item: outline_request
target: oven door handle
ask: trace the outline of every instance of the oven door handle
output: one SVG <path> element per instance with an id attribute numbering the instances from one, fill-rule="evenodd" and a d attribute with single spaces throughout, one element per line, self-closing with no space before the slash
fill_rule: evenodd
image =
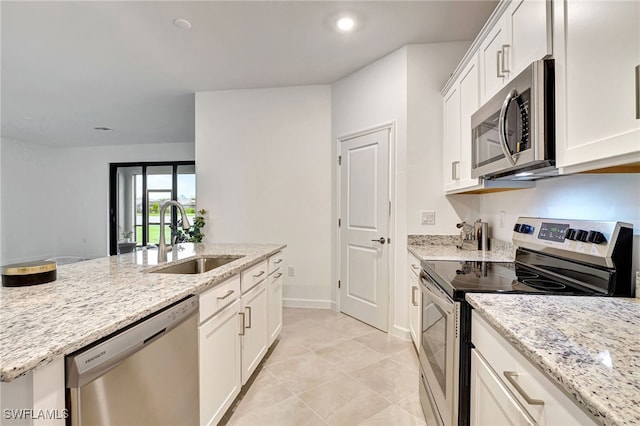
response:
<path id="1" fill-rule="evenodd" d="M 430 294 L 435 304 L 439 306 L 442 310 L 446 312 L 447 315 L 451 315 L 453 312 L 453 301 L 450 301 L 437 294 L 435 291 L 430 288 L 429 281 L 422 276 L 421 275 L 421 280 L 423 284 L 423 288 Z"/>

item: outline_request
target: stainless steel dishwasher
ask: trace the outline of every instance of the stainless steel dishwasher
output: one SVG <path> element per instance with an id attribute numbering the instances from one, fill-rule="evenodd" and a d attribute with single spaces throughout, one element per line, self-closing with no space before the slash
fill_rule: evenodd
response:
<path id="1" fill-rule="evenodd" d="M 70 425 L 195 425 L 199 423 L 198 367 L 198 345 L 197 320 L 198 298 L 193 296 L 167 307 L 163 310 L 128 327 L 110 337 L 66 357 L 66 371 L 67 405 L 70 411 Z"/>

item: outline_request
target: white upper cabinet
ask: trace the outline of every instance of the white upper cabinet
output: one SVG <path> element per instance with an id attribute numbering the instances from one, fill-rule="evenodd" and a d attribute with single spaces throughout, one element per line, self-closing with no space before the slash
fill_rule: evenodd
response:
<path id="1" fill-rule="evenodd" d="M 459 83 L 460 103 L 460 179 L 459 184 L 461 188 L 466 188 L 477 185 L 479 182 L 477 178 L 471 179 L 472 147 L 472 143 L 471 116 L 476 112 L 479 106 L 480 95 L 479 90 L 479 69 L 477 57 L 475 55 L 469 62 L 461 74 Z"/>
<path id="2" fill-rule="evenodd" d="M 636 78 L 636 67 L 640 65 L 640 1 L 559 1 L 554 4 L 554 49 L 556 60 L 556 107 L 557 163 L 563 174 L 586 171 L 640 162 L 640 120 L 637 116 L 636 105 L 639 96 Z"/>
<path id="3" fill-rule="evenodd" d="M 483 102 L 489 99 L 503 87 L 505 83 L 509 81 L 534 61 L 544 58 L 552 54 L 551 21 L 552 6 L 551 1 L 531 0 L 514 0 L 506 3 L 506 9 L 496 23 L 484 36 L 479 48 L 482 72 L 481 79 L 481 98 Z"/>
<path id="4" fill-rule="evenodd" d="M 444 97 L 444 143 L 443 147 L 444 159 L 444 186 L 445 192 L 456 192 L 472 186 L 478 185 L 478 179 L 471 179 L 471 116 L 477 109 L 479 105 L 479 74 L 477 56 L 474 56 L 467 64 Z"/>
<path id="5" fill-rule="evenodd" d="M 479 50 L 482 69 L 482 100 L 484 101 L 490 98 L 493 94 L 497 93 L 507 80 L 505 71 L 504 54 L 506 43 L 505 31 L 500 22 L 488 34 L 481 45 Z"/>
<path id="6" fill-rule="evenodd" d="M 459 188 L 460 170 L 460 98 L 457 85 L 455 85 L 444 95 L 443 118 L 444 116 L 443 131 L 443 145 L 444 167 L 444 174 L 443 179 L 445 191 L 453 190 Z"/>

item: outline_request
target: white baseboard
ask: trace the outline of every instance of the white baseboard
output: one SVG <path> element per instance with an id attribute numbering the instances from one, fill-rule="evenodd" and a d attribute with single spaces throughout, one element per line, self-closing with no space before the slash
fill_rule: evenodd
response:
<path id="1" fill-rule="evenodd" d="M 325 309 L 336 310 L 335 302 L 330 300 L 305 299 L 289 298 L 283 298 L 283 307 L 304 308 Z"/>
<path id="2" fill-rule="evenodd" d="M 410 331 L 408 328 L 401 327 L 397 325 L 394 325 L 391 329 L 390 334 L 396 337 L 406 341 L 411 341 L 412 339 Z"/>

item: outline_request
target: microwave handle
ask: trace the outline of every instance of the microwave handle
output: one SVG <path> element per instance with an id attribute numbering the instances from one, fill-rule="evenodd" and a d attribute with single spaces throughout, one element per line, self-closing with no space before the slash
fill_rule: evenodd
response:
<path id="1" fill-rule="evenodd" d="M 516 155 L 512 154 L 509 149 L 507 142 L 506 115 L 510 104 L 517 96 L 517 91 L 513 88 L 507 95 L 504 101 L 500 112 L 499 119 L 498 127 L 499 131 L 499 139 L 502 150 L 505 156 L 512 165 L 516 165 Z"/>
<path id="2" fill-rule="evenodd" d="M 640 66 L 639 64 L 636 68 L 636 119 L 640 120 Z"/>

